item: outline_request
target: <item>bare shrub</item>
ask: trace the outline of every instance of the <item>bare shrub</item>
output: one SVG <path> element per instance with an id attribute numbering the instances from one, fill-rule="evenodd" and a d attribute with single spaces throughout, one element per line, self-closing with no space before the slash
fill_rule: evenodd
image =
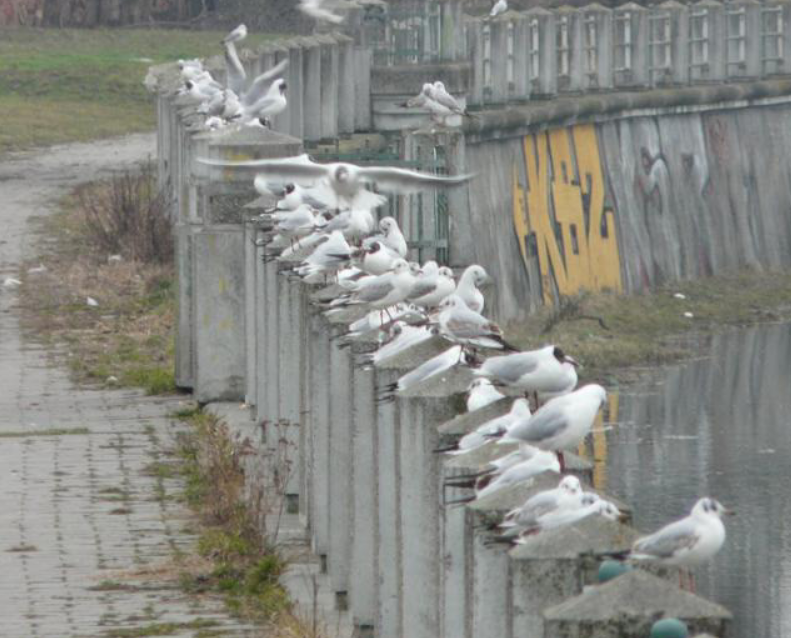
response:
<path id="1" fill-rule="evenodd" d="M 152 161 L 141 165 L 140 170 L 126 170 L 113 176 L 99 187 L 93 186 L 78 189 L 76 193 L 78 205 L 82 215 L 85 232 L 88 241 L 95 242 L 105 254 L 121 254 L 126 260 L 148 263 L 169 264 L 173 259 L 173 243 L 170 220 L 168 216 L 168 202 L 164 192 L 157 189 L 155 170 Z"/>

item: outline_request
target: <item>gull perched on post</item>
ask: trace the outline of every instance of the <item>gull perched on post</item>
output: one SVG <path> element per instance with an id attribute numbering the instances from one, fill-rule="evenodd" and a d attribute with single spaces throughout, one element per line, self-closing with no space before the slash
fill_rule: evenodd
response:
<path id="1" fill-rule="evenodd" d="M 709 560 L 721 549 L 726 537 L 726 533 L 721 516 L 734 514 L 718 501 L 707 496 L 698 500 L 688 516 L 667 525 L 654 533 L 636 540 L 630 551 L 606 555 L 625 560 L 658 562 L 667 565 L 688 568 L 697 566 Z M 690 575 L 690 590 L 694 590 L 694 581 Z"/>
<path id="2" fill-rule="evenodd" d="M 493 6 L 491 10 L 489 15 L 489 19 L 492 19 L 506 12 L 508 9 L 507 0 L 498 0 Z"/>
<path id="3" fill-rule="evenodd" d="M 606 392 L 601 385 L 590 384 L 568 394 L 551 399 L 530 417 L 510 428 L 499 442 L 524 442 L 546 450 L 557 452 L 562 470 L 564 467 L 563 450 L 576 448 L 591 430 L 594 420 L 606 401 Z"/>
<path id="4" fill-rule="evenodd" d="M 222 44 L 226 44 L 233 43 L 243 40 L 247 36 L 248 32 L 246 25 L 242 23 L 225 36 L 221 42 Z"/>
<path id="5" fill-rule="evenodd" d="M 199 159 L 202 163 L 215 166 L 246 168 L 253 168 L 264 174 L 290 181 L 310 185 L 321 179 L 327 179 L 336 196 L 339 208 L 343 206 L 355 209 L 357 199 L 366 191 L 365 186 L 369 184 L 378 186 L 380 190 L 402 194 L 419 191 L 428 188 L 444 189 L 462 185 L 472 179 L 473 175 L 444 176 L 428 174 L 402 168 L 379 166 L 359 166 L 354 164 L 337 162 L 325 164 L 316 163 L 303 156 L 289 158 L 236 161 L 230 161 Z"/>
<path id="6" fill-rule="evenodd" d="M 565 476 L 560 482 L 558 487 L 540 492 L 527 499 L 522 505 L 508 512 L 499 527 L 506 530 L 503 535 L 504 539 L 512 538 L 518 535 L 521 531 L 534 527 L 537 523 L 539 518 L 554 511 L 567 508 L 571 509 L 581 505 L 583 492 L 579 479 L 574 476 Z"/>
<path id="7" fill-rule="evenodd" d="M 440 306 L 439 323 L 441 334 L 453 342 L 464 345 L 498 349 L 516 350 L 516 348 L 507 343 L 502 336 L 502 331 L 498 325 L 468 307 L 461 297 L 456 294 L 452 294 L 443 300 Z"/>
<path id="8" fill-rule="evenodd" d="M 482 266 L 475 264 L 466 268 L 460 278 L 456 289 L 456 293 L 470 309 L 481 314 L 484 308 L 484 298 L 482 293 L 480 292 L 479 287 L 491 281 L 490 277 Z"/>
<path id="9" fill-rule="evenodd" d="M 567 355 L 557 346 L 551 345 L 537 350 L 487 358 L 474 372 L 475 375 L 489 378 L 497 385 L 518 389 L 527 393 L 534 392 L 541 398 L 547 398 L 564 394 L 573 390 L 577 383 L 576 368 L 578 364 L 573 358 Z"/>

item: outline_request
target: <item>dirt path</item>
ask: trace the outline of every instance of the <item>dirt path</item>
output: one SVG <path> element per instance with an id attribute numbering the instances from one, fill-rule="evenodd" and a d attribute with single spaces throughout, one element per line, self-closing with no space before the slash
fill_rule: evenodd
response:
<path id="1" fill-rule="evenodd" d="M 73 386 L 65 370 L 52 365 L 45 349 L 22 340 L 18 315 L 15 311 L 16 289 L 1 285 L 6 277 L 15 277 L 33 239 L 29 219 L 53 212 L 58 199 L 73 186 L 154 154 L 154 135 L 138 135 L 116 140 L 59 147 L 0 158 L 0 575 L 0 634 L 5 638 L 116 636 L 253 636 L 256 632 L 227 615 L 220 600 L 183 595 L 178 587 L 175 560 L 195 542 L 190 513 L 172 497 L 180 491 L 180 479 L 169 474 L 162 450 L 177 425 L 167 416 L 184 403 L 180 397 L 152 398 L 133 391 L 85 389 Z"/>

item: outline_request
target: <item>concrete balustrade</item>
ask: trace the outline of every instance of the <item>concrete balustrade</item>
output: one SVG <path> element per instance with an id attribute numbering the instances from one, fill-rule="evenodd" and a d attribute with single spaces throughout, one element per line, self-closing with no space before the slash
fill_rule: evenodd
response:
<path id="1" fill-rule="evenodd" d="M 374 368 L 362 364 L 363 355 L 377 345 L 375 333 L 350 342 L 338 337 L 348 323 L 365 312 L 357 307 L 327 319 L 316 304 L 336 297 L 338 285 L 306 285 L 291 272 L 304 253 L 285 260 L 264 260 L 269 251 L 261 245 L 267 230 L 252 218 L 270 204 L 251 189 L 254 170 L 230 170 L 199 165 L 197 157 L 236 159 L 295 155 L 302 151 L 301 139 L 262 129 L 208 133 L 195 127 L 194 105 L 184 103 L 163 89 L 159 103 L 160 179 L 172 192 L 179 281 L 178 373 L 181 385 L 191 386 L 201 402 L 221 403 L 213 409 L 236 424 L 233 431 L 245 436 L 255 453 L 245 460 L 250 498 L 279 471 L 265 460 L 275 451 L 286 451 L 288 474 L 280 476 L 288 512 L 293 512 L 318 559 L 337 610 L 347 608 L 360 636 L 426 638 L 474 637 L 583 635 L 607 636 L 619 612 L 627 611 L 635 617 L 623 635 L 631 635 L 658 610 L 683 617 L 694 630 L 725 637 L 730 620 L 727 610 L 677 589 L 675 582 L 634 571 L 603 585 L 594 585 L 599 553 L 627 548 L 638 532 L 629 526 L 593 518 L 565 529 L 536 535 L 517 548 L 490 544 L 493 523 L 536 491 L 557 485 L 558 475 L 544 475 L 466 506 L 446 502 L 470 494 L 470 487 L 443 487 L 448 479 L 478 472 L 514 446 L 490 443 L 469 454 L 452 456 L 434 453 L 512 406 L 510 397 L 470 414 L 464 414 L 463 394 L 473 374 L 459 365 L 387 400 L 386 387 L 452 344 L 435 337 Z M 336 110 L 350 105 L 349 93 L 309 79 L 344 74 L 359 64 L 356 44 L 323 35 L 267 53 L 299 63 L 294 75 L 303 83 L 302 116 L 281 124 L 306 136 L 345 133 L 358 117 L 330 117 L 308 97 L 333 95 Z M 517 26 L 491 24 L 495 50 L 508 53 L 507 35 L 527 39 L 528 17 Z M 589 487 L 593 477 L 589 461 L 567 454 L 567 466 Z M 448 154 L 451 173 L 463 169 L 463 139 L 447 137 L 459 150 Z M 497 90 L 507 99 L 522 83 L 497 75 Z M 585 14 L 575 15 L 568 37 L 585 31 Z M 569 69 L 569 90 L 587 77 L 573 64 Z M 597 616 L 603 597 L 613 609 L 612 616 Z M 637 605 L 620 592 L 634 588 L 639 594 Z M 609 12 L 590 9 L 596 24 Z M 514 70 L 530 65 L 528 57 L 518 64 L 514 55 Z M 556 25 L 558 15 L 536 14 Z"/>

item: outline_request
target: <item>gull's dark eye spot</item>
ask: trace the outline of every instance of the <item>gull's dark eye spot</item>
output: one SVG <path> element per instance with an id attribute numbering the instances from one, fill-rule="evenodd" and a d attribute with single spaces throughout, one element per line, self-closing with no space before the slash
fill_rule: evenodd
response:
<path id="1" fill-rule="evenodd" d="M 560 347 L 555 347 L 553 351 L 553 355 L 560 363 L 564 362 L 565 358 L 565 354 Z"/>

